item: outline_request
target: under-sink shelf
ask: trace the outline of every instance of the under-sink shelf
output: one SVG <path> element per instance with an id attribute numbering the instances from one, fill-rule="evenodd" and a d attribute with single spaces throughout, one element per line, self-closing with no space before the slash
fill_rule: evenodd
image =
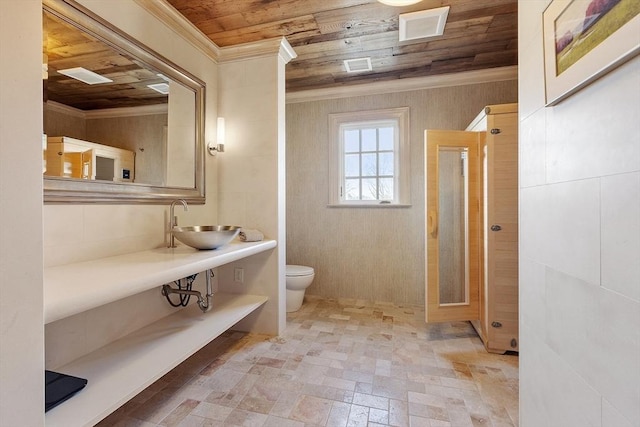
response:
<path id="1" fill-rule="evenodd" d="M 44 317 L 47 324 L 120 299 L 128 297 L 179 279 L 272 249 L 277 245 L 275 240 L 266 240 L 258 242 L 232 242 L 218 249 L 201 251 L 185 246 L 174 248 L 161 248 L 76 263 L 44 268 Z"/>
<path id="2" fill-rule="evenodd" d="M 263 296 L 219 293 L 214 295 L 213 308 L 209 313 L 202 313 L 196 305 L 192 305 L 55 370 L 59 372 L 88 379 L 88 385 L 69 400 L 47 412 L 45 419 L 46 426 L 72 427 L 77 426 L 92 426 L 101 420 L 205 345 L 264 304 L 269 299 Z"/>

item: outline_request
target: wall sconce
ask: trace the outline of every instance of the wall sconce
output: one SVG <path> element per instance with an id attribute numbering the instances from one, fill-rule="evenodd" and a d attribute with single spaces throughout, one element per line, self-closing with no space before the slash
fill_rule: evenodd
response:
<path id="1" fill-rule="evenodd" d="M 207 147 L 210 155 L 215 156 L 219 152 L 224 152 L 225 138 L 225 119 L 222 117 L 217 117 L 217 140 L 215 145 L 210 141 Z"/>

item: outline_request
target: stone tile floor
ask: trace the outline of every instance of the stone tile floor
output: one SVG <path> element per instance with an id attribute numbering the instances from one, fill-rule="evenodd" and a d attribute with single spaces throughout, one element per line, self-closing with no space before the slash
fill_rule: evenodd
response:
<path id="1" fill-rule="evenodd" d="M 423 308 L 370 303 L 352 300 L 324 300 L 313 298 L 299 312 L 288 314 L 286 331 L 278 337 L 232 332 L 225 333 L 167 374 L 100 423 L 99 427 L 114 426 L 271 426 L 275 427 L 304 426 L 351 426 L 502 427 L 518 425 L 518 356 L 488 354 L 470 324 L 466 322 L 425 325 Z"/>

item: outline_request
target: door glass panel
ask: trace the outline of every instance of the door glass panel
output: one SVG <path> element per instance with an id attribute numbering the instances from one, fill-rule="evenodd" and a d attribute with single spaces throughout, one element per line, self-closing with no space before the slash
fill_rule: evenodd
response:
<path id="1" fill-rule="evenodd" d="M 439 305 L 458 304 L 468 304 L 469 287 L 468 260 L 469 247 L 468 242 L 468 179 L 467 148 L 440 146 L 438 150 L 438 202 L 439 232 L 438 253 Z"/>

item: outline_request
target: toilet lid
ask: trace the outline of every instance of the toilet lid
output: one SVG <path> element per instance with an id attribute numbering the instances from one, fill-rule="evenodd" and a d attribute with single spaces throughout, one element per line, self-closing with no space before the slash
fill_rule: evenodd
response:
<path id="1" fill-rule="evenodd" d="M 286 276 L 306 276 L 314 274 L 314 270 L 312 267 L 296 265 L 286 265 Z"/>

